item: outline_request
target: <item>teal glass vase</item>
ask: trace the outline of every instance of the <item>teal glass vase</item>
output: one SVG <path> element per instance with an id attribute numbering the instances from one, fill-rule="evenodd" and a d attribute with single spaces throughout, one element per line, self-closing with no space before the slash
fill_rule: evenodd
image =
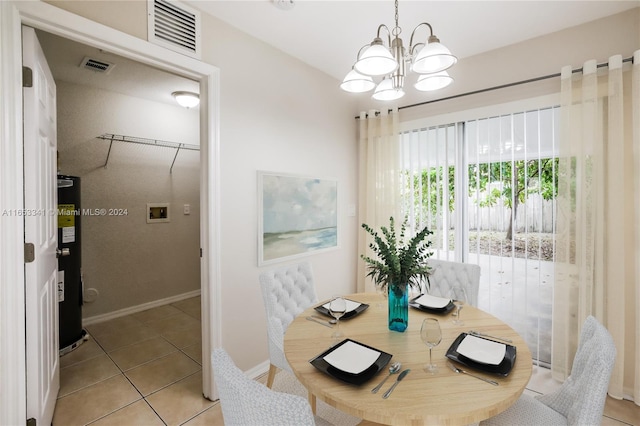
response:
<path id="1" fill-rule="evenodd" d="M 408 285 L 390 285 L 388 291 L 388 328 L 393 331 L 404 332 L 408 326 L 408 301 L 409 297 Z"/>

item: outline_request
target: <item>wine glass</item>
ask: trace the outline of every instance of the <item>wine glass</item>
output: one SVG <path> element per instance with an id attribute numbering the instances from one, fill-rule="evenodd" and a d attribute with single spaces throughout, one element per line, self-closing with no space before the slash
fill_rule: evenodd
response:
<path id="1" fill-rule="evenodd" d="M 449 292 L 449 297 L 452 301 L 456 307 L 456 315 L 452 322 L 456 325 L 464 325 L 464 323 L 461 319 L 460 312 L 463 307 L 468 301 L 467 295 L 465 289 L 462 287 L 457 286 L 451 288 Z"/>
<path id="2" fill-rule="evenodd" d="M 344 337 L 344 333 L 340 329 L 340 319 L 346 312 L 346 303 L 345 299 L 340 296 L 334 296 L 331 300 L 329 304 L 329 311 L 331 315 L 336 319 L 335 329 L 331 336 L 333 339 L 335 344 L 339 343 L 340 339 Z"/>
<path id="3" fill-rule="evenodd" d="M 422 340 L 429 348 L 429 364 L 424 364 L 424 371 L 431 374 L 436 374 L 438 370 L 437 366 L 432 361 L 432 349 L 440 343 L 442 339 L 442 335 L 440 326 L 438 320 L 434 318 L 427 318 L 423 320 L 421 328 L 420 335 Z"/>

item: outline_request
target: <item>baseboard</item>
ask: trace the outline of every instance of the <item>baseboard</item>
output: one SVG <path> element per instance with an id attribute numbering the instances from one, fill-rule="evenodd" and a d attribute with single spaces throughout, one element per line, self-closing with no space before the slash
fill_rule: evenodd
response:
<path id="1" fill-rule="evenodd" d="M 106 321 L 150 309 L 156 307 L 172 303 L 186 299 L 198 296 L 201 294 L 201 290 L 199 289 L 190 292 L 146 303 L 139 305 L 126 308 L 105 314 L 102 314 L 85 318 L 82 319 L 82 325 L 85 326 Z"/>
<path id="2" fill-rule="evenodd" d="M 244 372 L 246 376 L 254 380 L 267 373 L 269 369 L 270 363 L 268 360 Z"/>

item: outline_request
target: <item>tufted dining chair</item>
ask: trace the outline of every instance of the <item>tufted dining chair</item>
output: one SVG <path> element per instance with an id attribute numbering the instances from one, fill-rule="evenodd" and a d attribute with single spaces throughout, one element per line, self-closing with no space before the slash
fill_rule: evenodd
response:
<path id="1" fill-rule="evenodd" d="M 577 351 L 574 358 L 570 376 L 566 379 L 558 390 L 552 393 L 533 397 L 525 394 L 521 395 L 514 405 L 498 415 L 480 423 L 481 426 L 517 425 L 597 425 L 601 424 L 608 387 L 616 356 L 616 349 L 613 339 L 607 329 L 597 321 L 595 317 L 589 316 L 584 323 L 580 337 Z"/>
<path id="2" fill-rule="evenodd" d="M 296 316 L 309 307 L 318 302 L 314 284 L 311 266 L 308 261 L 296 264 L 274 269 L 261 273 L 259 278 L 267 319 L 267 331 L 270 366 L 267 381 L 267 387 L 271 388 L 278 368 L 293 372 L 285 359 L 283 344 L 285 331 Z M 309 393 L 309 401 L 315 413 L 315 397 Z"/>
<path id="3" fill-rule="evenodd" d="M 327 421 L 313 415 L 310 405 L 303 397 L 295 395 L 273 391 L 262 384 L 249 378 L 236 366 L 231 358 L 224 349 L 218 348 L 213 351 L 211 359 L 215 383 L 219 393 L 221 409 L 225 426 L 274 426 L 289 425 L 293 426 L 316 425 L 330 425 Z"/>
<path id="4" fill-rule="evenodd" d="M 432 268 L 432 272 L 429 277 L 430 287 L 429 294 L 441 297 L 448 297 L 449 291 L 452 287 L 460 286 L 464 288 L 468 298 L 468 302 L 471 306 L 478 307 L 478 302 L 479 286 L 481 269 L 478 265 L 466 263 L 449 261 L 434 259 L 429 259 L 427 263 Z"/>

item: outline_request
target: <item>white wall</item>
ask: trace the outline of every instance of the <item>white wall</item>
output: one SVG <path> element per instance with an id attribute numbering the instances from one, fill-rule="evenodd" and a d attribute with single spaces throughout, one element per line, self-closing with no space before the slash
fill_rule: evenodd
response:
<path id="1" fill-rule="evenodd" d="M 59 171 L 63 174 L 81 176 L 82 209 L 107 209 L 107 216 L 82 215 L 82 246 L 84 287 L 98 289 L 99 295 L 96 300 L 83 306 L 83 318 L 105 314 L 149 302 L 198 290 L 200 286 L 199 231 L 199 151 L 181 151 L 176 159 L 173 172 L 169 173 L 176 150 L 169 148 L 136 145 L 114 142 L 105 168 L 110 143 L 95 137 L 107 133 L 198 145 L 199 120 L 197 111 L 63 82 L 57 82 Z M 146 202 L 170 202 L 170 223 L 146 224 Z M 182 215 L 184 203 L 191 205 L 191 215 Z M 117 209 L 117 215 L 109 215 L 110 209 Z"/>
<path id="2" fill-rule="evenodd" d="M 357 148 L 352 108 L 344 99 L 336 81 L 275 49 L 212 18 L 205 18 L 202 37 L 207 41 L 204 60 L 221 67 L 221 104 L 222 250 L 223 344 L 230 352 L 237 363 L 245 368 L 267 359 L 264 310 L 257 277 L 264 268 L 257 268 L 257 170 L 333 178 L 338 179 L 339 249 L 308 257 L 312 264 L 318 296 L 322 299 L 336 292 L 355 292 L 357 254 L 356 247 L 357 219 L 346 215 L 348 205 L 357 202 Z M 255 64 L 259 64 L 259 72 L 254 72 Z"/>

